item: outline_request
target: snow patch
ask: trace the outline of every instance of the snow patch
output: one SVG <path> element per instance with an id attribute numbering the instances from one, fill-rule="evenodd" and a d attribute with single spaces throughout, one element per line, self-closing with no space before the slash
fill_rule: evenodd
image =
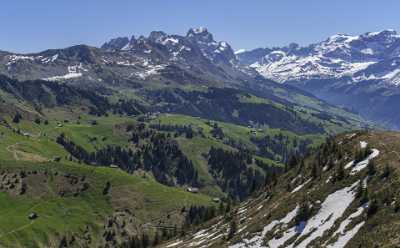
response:
<path id="1" fill-rule="evenodd" d="M 345 247 L 348 242 L 356 235 L 360 228 L 364 225 L 364 221 L 356 225 L 353 229 L 346 231 L 347 226 L 356 218 L 360 216 L 363 212 L 367 206 L 367 204 L 364 204 L 364 205 L 360 207 L 353 213 L 340 223 L 340 225 L 337 230 L 336 230 L 332 236 L 333 239 L 337 236 L 338 236 L 337 240 L 332 244 L 330 244 L 326 247 L 331 248 L 340 248 Z"/>
<path id="2" fill-rule="evenodd" d="M 80 72 L 83 71 L 88 71 L 81 64 L 73 66 L 68 66 L 67 71 L 68 69 L 68 73 L 64 75 L 60 76 L 55 76 L 47 78 L 43 79 L 45 80 L 52 81 L 60 81 L 72 79 L 81 77 L 84 75 Z"/>
<path id="3" fill-rule="evenodd" d="M 261 247 L 264 238 L 267 233 L 274 229 L 277 225 L 282 224 L 287 224 L 292 221 L 295 217 L 299 208 L 297 205 L 296 208 L 289 212 L 285 217 L 280 220 L 275 220 L 263 228 L 263 231 L 259 234 L 250 239 L 244 239 L 239 243 L 238 243 L 228 247 L 232 248 L 256 248 Z"/>
<path id="4" fill-rule="evenodd" d="M 367 55 L 373 55 L 374 53 L 374 51 L 370 48 L 365 48 L 367 49 L 362 49 L 360 52 Z"/>
<path id="5" fill-rule="evenodd" d="M 355 198 L 355 194 L 354 189 L 360 181 L 356 181 L 353 185 L 344 188 L 333 193 L 329 195 L 321 205 L 321 207 L 317 214 L 308 220 L 303 230 L 296 240 L 305 237 L 296 247 L 297 248 L 307 247 L 312 241 L 324 235 L 324 232 L 332 228 L 336 220 L 340 218 L 353 201 Z M 294 247 L 292 243 L 289 247 Z"/>
<path id="6" fill-rule="evenodd" d="M 149 76 L 156 75 L 160 74 L 160 71 L 166 68 L 166 65 L 149 65 L 146 71 L 137 72 L 133 73 L 135 76 L 143 80 L 147 79 Z"/>
<path id="7" fill-rule="evenodd" d="M 364 149 L 367 147 L 368 143 L 364 141 L 360 141 L 360 146 L 363 150 Z"/>
<path id="8" fill-rule="evenodd" d="M 9 66 L 18 62 L 19 61 L 34 61 L 35 59 L 35 58 L 31 56 L 15 55 L 10 55 L 9 57 L 8 55 L 9 62 L 6 63 L 7 66 Z"/>
<path id="9" fill-rule="evenodd" d="M 310 179 L 307 180 L 307 181 L 302 184 L 298 186 L 294 189 L 290 192 L 293 193 L 294 193 L 300 190 L 301 189 L 312 180 Z"/>
<path id="10" fill-rule="evenodd" d="M 376 149 L 372 149 L 372 153 L 365 159 L 362 161 L 358 163 L 354 166 L 353 167 L 350 173 L 350 175 L 354 175 L 358 173 L 360 171 L 366 168 L 371 160 L 377 157 L 380 153 L 380 151 Z"/>
<path id="11" fill-rule="evenodd" d="M 179 241 L 173 243 L 166 246 L 167 248 L 171 247 L 174 247 L 182 243 L 184 241 L 179 240 Z"/>
<path id="12" fill-rule="evenodd" d="M 240 49 L 236 51 L 235 50 L 234 54 L 237 55 L 244 53 L 248 50 L 244 49 Z"/>

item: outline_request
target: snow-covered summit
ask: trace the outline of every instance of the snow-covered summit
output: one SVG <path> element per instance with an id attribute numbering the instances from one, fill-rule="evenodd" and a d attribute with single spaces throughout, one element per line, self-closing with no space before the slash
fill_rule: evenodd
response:
<path id="1" fill-rule="evenodd" d="M 361 79 L 372 77 L 376 79 L 381 79 L 389 83 L 393 82 L 389 79 L 396 75 L 400 66 L 381 67 L 381 71 L 377 72 L 371 73 L 370 68 L 377 64 L 400 57 L 400 35 L 394 30 L 389 29 L 378 32 L 370 32 L 359 35 L 339 34 L 333 35 L 329 37 L 324 41 L 303 47 L 291 45 L 279 48 L 263 48 L 250 51 L 241 52 L 236 54 L 241 64 L 255 69 L 264 77 L 280 82 L 305 80 L 312 79 L 321 79 L 347 77 L 351 77 L 352 81 L 357 82 Z"/>

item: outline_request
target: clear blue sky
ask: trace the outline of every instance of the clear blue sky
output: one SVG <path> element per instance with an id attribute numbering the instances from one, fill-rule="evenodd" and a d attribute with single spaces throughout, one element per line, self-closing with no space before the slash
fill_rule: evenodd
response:
<path id="1" fill-rule="evenodd" d="M 101 45 L 104 41 L 117 36 L 146 35 L 153 30 L 162 30 L 168 33 L 185 34 L 190 27 L 204 26 L 208 28 L 218 40 L 227 40 L 235 49 L 285 45 L 291 42 L 306 44 L 322 40 L 331 35 L 337 33 L 357 34 L 369 31 L 375 31 L 390 28 L 400 31 L 400 0 L 255 0 L 149 0 L 145 1 L 125 0 L 7 0 L 1 2 L 0 23 L 1 31 L 0 50 L 19 52 L 34 52 L 50 48 L 59 48 L 77 44 Z"/>

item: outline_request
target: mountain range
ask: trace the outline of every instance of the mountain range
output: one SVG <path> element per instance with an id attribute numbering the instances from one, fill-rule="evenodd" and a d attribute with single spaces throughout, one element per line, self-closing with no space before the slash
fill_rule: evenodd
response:
<path id="1" fill-rule="evenodd" d="M 66 85 L 83 89 L 95 89 L 98 94 L 107 97 L 114 95 L 120 98 L 134 99 L 136 103 L 147 106 L 149 110 L 154 111 L 181 113 L 208 118 L 212 116 L 223 121 L 233 121 L 248 125 L 259 117 L 254 116 L 243 118 L 250 112 L 243 110 L 238 112 L 236 118 L 233 113 L 234 109 L 223 109 L 217 114 L 202 108 L 202 100 L 192 101 L 194 92 L 204 99 L 200 92 L 210 88 L 231 88 L 263 98 L 269 99 L 268 104 L 279 112 L 291 112 L 306 116 L 329 115 L 324 120 L 332 120 L 335 125 L 352 125 L 356 127 L 367 126 L 367 122 L 361 123 L 360 117 L 347 109 L 339 108 L 322 101 L 303 90 L 289 85 L 278 84 L 271 80 L 264 78 L 253 68 L 241 65 L 240 56 L 236 56 L 230 45 L 226 42 L 217 42 L 206 28 L 196 28 L 189 30 L 185 36 L 167 34 L 159 31 L 151 32 L 148 37 L 129 38 L 125 37 L 116 38 L 105 43 L 99 48 L 81 45 L 60 49 L 49 50 L 34 54 L 15 54 L 7 52 L 0 52 L 0 73 L 14 80 L 41 80 L 60 83 Z M 278 119 L 269 118 L 263 123 L 275 127 Z M 309 123 L 309 117 L 300 117 Z M 188 88 L 192 91 L 191 95 L 187 94 Z M 286 106 L 285 108 L 277 107 L 279 105 Z M 289 124 L 289 122 L 277 122 Z"/>
<path id="2" fill-rule="evenodd" d="M 387 30 L 354 36 L 343 34 L 334 35 L 321 42 L 302 47 L 294 43 L 284 47 L 268 48 L 259 48 L 249 51 L 240 50 L 235 53 L 229 43 L 215 41 L 212 34 L 205 28 L 192 28 L 184 35 L 170 35 L 160 31 L 151 32 L 148 37 L 122 37 L 111 39 L 99 48 L 83 45 L 79 45 L 63 49 L 55 49 L 33 54 L 18 54 L 7 52 L 0 52 L 0 73 L 19 80 L 41 79 L 51 81 L 66 82 L 76 86 L 132 88 L 160 84 L 165 86 L 174 85 L 178 87 L 185 85 L 228 87 L 267 88 L 264 93 L 272 88 L 283 88 L 279 84 L 297 87 L 303 93 L 308 92 L 331 104 L 340 106 L 387 127 L 396 129 L 400 127 L 400 117 L 394 115 L 400 100 L 400 35 L 393 30 Z M 293 100 L 290 96 L 286 100 Z"/>
<path id="3" fill-rule="evenodd" d="M 216 41 L 207 28 L 192 28 L 184 35 L 172 35 L 156 30 L 147 36 L 114 38 L 99 47 L 80 45 L 27 54 L 0 51 L 0 203 L 0 246 L 11 247 L 280 247 L 372 247 L 390 243 L 397 244 L 399 202 L 397 156 L 399 134 L 375 130 L 382 126 L 398 128 L 400 120 L 397 111 L 400 84 L 396 80 L 399 36 L 392 30 L 355 36 L 336 35 L 323 42 L 305 47 L 294 44 L 281 48 L 261 48 L 250 51 L 234 51 L 226 41 Z M 373 236 L 365 235 L 372 230 L 379 230 Z"/>
<path id="4" fill-rule="evenodd" d="M 343 34 L 333 35 L 324 41 L 303 47 L 293 43 L 285 47 L 273 48 L 260 48 L 249 51 L 240 51 L 236 53 L 240 64 L 247 67 L 253 68 L 262 76 L 280 83 L 293 85 L 309 92 L 333 104 L 340 105 L 358 112 L 365 117 L 384 124 L 392 128 L 399 128 L 399 116 L 395 114 L 399 104 L 400 82 L 400 36 L 395 30 L 386 30 L 379 32 L 371 32 L 355 36 Z"/>

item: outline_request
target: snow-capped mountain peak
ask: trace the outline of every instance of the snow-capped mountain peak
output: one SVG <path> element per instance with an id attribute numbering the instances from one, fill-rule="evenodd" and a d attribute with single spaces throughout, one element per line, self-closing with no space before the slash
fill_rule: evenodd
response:
<path id="1" fill-rule="evenodd" d="M 382 76 L 396 74 L 394 70 L 400 69 L 400 67 L 394 66 L 383 68 L 378 66 L 380 63 L 400 56 L 400 35 L 394 30 L 389 29 L 378 32 L 370 32 L 359 35 L 338 34 L 330 36 L 325 40 L 321 42 L 302 47 L 291 45 L 279 48 L 268 48 L 256 49 L 252 51 L 241 52 L 236 54 L 241 64 L 253 68 L 265 77 L 280 82 L 305 80 L 314 79 L 339 78 L 344 76 L 351 77 L 353 82 L 357 82 L 361 79 L 375 77 L 389 82 L 388 77 Z M 372 74 L 368 69 L 377 67 L 381 68 L 381 72 Z M 377 66 L 371 67 L 376 64 Z"/>

